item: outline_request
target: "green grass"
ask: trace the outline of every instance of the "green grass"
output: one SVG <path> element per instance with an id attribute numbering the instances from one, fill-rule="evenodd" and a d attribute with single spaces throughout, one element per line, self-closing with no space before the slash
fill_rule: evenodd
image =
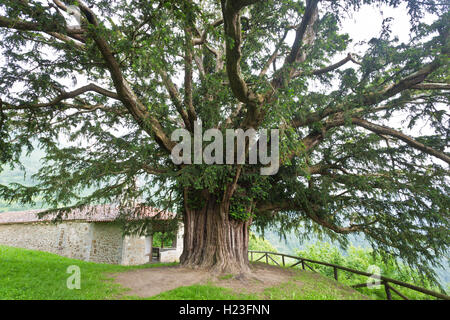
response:
<path id="1" fill-rule="evenodd" d="M 308 271 L 300 271 L 291 281 L 278 286 L 266 289 L 263 294 L 266 299 L 277 300 L 354 300 L 369 299 L 356 291 L 331 279 L 329 279 L 319 274 Z"/>
<path id="2" fill-rule="evenodd" d="M 104 264 L 100 264 L 62 257 L 54 254 L 38 251 L 0 246 L 0 299 L 18 299 L 33 300 L 62 299 L 76 300 L 79 299 L 114 299 L 126 291 L 106 276 L 107 273 L 121 272 L 140 268 L 157 267 L 156 264 L 141 266 L 124 266 Z M 67 289 L 67 279 L 72 275 L 67 273 L 67 268 L 72 265 L 79 266 L 81 273 L 81 289 Z"/>
<path id="3" fill-rule="evenodd" d="M 227 275 L 223 275 L 218 277 L 220 281 L 221 280 L 227 280 L 232 278 L 235 276 L 232 274 L 225 274 Z"/>
<path id="4" fill-rule="evenodd" d="M 263 292 L 247 294 L 243 293 L 236 293 L 229 289 L 218 287 L 211 283 L 204 285 L 197 285 L 182 287 L 167 291 L 147 299 L 152 300 L 234 300 L 264 300 L 268 299 L 273 300 L 359 300 L 368 299 L 367 297 L 352 289 L 338 283 L 319 274 L 308 271 L 302 271 L 298 270 L 297 275 L 293 277 L 291 281 L 272 287 L 265 289 Z M 127 297 L 131 299 L 139 299 L 136 297 Z"/>
<path id="5" fill-rule="evenodd" d="M 157 264 L 138 266 L 124 266 L 92 263 L 68 258 L 45 252 L 0 246 L 0 299 L 26 299 L 31 300 L 62 299 L 142 299 L 138 297 L 126 296 L 126 289 L 115 283 L 106 275 L 109 274 L 144 268 L 172 265 L 175 264 Z M 297 300 L 310 299 L 364 299 L 365 297 L 359 293 L 319 274 L 298 270 L 290 282 L 265 289 L 262 293 L 238 293 L 226 288 L 219 287 L 211 283 L 187 286 L 164 292 L 146 299 L 159 300 L 180 300 L 188 299 L 196 300 L 275 299 L 293 299 Z M 81 289 L 68 289 L 66 283 L 69 276 L 66 269 L 73 264 L 79 267 L 81 272 Z M 231 280 L 232 275 L 227 274 L 220 277 L 221 281 Z"/>
<path id="6" fill-rule="evenodd" d="M 186 286 L 177 288 L 169 291 L 163 292 L 159 294 L 152 297 L 147 298 L 147 300 L 250 300 L 248 299 L 254 300 L 259 298 L 256 296 L 244 294 L 239 294 L 232 291 L 230 289 L 218 287 L 212 284 L 208 284 L 204 285 L 197 284 L 197 285 Z M 141 299 L 143 298 L 131 297 L 126 298 L 133 299 Z"/>

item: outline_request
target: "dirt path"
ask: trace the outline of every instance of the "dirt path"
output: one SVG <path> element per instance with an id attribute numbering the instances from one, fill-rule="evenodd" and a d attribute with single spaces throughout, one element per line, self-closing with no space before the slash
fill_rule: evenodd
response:
<path id="1" fill-rule="evenodd" d="M 177 266 L 142 269 L 127 272 L 112 274 L 116 282 L 131 290 L 125 294 L 143 297 L 149 297 L 182 286 L 187 286 L 195 284 L 203 284 L 210 282 L 221 287 L 229 288 L 236 292 L 249 293 L 260 292 L 269 287 L 289 281 L 296 274 L 294 270 L 281 269 L 273 266 L 262 264 L 252 266 L 252 275 L 243 279 L 241 278 L 230 278 L 226 276 L 214 276 L 205 271 L 188 269 Z"/>
<path id="2" fill-rule="evenodd" d="M 211 276 L 206 272 L 183 268 L 176 266 L 169 267 L 161 267 L 142 269 L 114 274 L 112 275 L 117 283 L 121 284 L 124 287 L 132 289 L 127 292 L 127 295 L 134 295 L 142 297 L 149 297 L 165 291 L 171 290 L 181 286 L 187 286 L 206 281 Z"/>

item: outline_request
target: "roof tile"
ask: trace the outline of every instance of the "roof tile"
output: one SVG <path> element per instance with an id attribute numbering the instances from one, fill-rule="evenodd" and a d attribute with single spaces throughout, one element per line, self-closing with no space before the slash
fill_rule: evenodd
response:
<path id="1" fill-rule="evenodd" d="M 166 211 L 161 211 L 152 207 L 146 206 L 140 206 L 121 211 L 118 207 L 110 205 L 97 205 L 95 206 L 87 206 L 80 209 L 73 209 L 68 213 L 62 216 L 62 221 L 75 221 L 98 222 L 109 222 L 117 220 L 122 215 L 131 220 L 137 220 L 153 218 L 160 220 L 165 220 L 176 217 L 174 213 Z M 30 223 L 52 221 L 57 217 L 56 213 L 47 214 L 43 217 L 39 218 L 38 213 L 46 210 L 27 210 L 29 211 L 9 212 L 0 213 L 0 224 Z"/>

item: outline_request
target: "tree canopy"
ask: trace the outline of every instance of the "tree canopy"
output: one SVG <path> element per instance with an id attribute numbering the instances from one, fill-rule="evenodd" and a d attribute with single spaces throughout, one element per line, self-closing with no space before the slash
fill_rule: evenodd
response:
<path id="1" fill-rule="evenodd" d="M 344 243 L 348 233 L 363 233 L 375 250 L 398 257 L 425 272 L 449 249 L 449 111 L 449 6 L 446 1 L 348 0 L 310 0 L 306 1 L 286 0 L 156 1 L 94 0 L 76 1 L 0 0 L 0 165 L 19 165 L 20 152 L 32 149 L 34 140 L 46 151 L 45 162 L 36 176 L 38 183 L 31 187 L 18 184 L 0 186 L 0 198 L 30 204 L 38 198 L 54 208 L 65 208 L 105 202 L 131 203 L 137 199 L 149 204 L 176 211 L 182 215 L 209 205 L 208 198 L 220 203 L 220 212 L 230 221 L 252 224 L 261 229 L 276 225 L 281 233 L 304 227 L 304 236 L 322 232 Z M 259 174 L 260 165 L 174 165 L 169 154 L 176 143 L 169 138 L 175 129 L 184 128 L 193 133 L 195 120 L 202 120 L 203 129 L 280 129 L 280 169 L 275 175 L 263 176 Z M 380 36 L 364 41 L 364 54 L 350 52 L 351 36 L 342 32 L 342 20 L 366 4 L 395 7 L 405 4 L 411 21 L 410 40 L 402 43 L 392 36 L 392 20 L 384 19 Z M 80 25 L 71 25 L 68 13 L 74 5 L 80 12 Z M 401 119 L 400 129 L 393 126 L 392 119 Z M 203 241 L 184 236 L 186 241 L 199 244 Z M 204 241 L 217 241 L 204 231 Z M 434 16 L 432 23 L 421 18 L 426 14 Z M 82 195 L 87 188 L 95 191 Z M 425 133 L 418 129 L 426 125 Z"/>

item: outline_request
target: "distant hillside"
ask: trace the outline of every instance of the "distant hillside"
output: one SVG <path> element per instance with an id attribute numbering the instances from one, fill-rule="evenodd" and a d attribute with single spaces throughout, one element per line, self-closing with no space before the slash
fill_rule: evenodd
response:
<path id="1" fill-rule="evenodd" d="M 30 155 L 22 154 L 21 161 L 26 171 L 22 171 L 19 167 L 12 169 L 8 166 L 4 166 L 2 171 L 0 173 L 0 184 L 8 184 L 12 182 L 18 182 L 23 183 L 28 185 L 32 185 L 33 183 L 31 176 L 37 172 L 41 166 L 40 160 L 45 156 L 45 152 L 39 149 L 35 149 Z"/>
<path id="2" fill-rule="evenodd" d="M 36 183 L 32 178 L 33 174 L 37 173 L 41 165 L 40 161 L 45 155 L 44 151 L 36 148 L 30 155 L 22 154 L 21 161 L 26 171 L 21 170 L 18 166 L 12 169 L 8 166 L 4 166 L 2 171 L 0 173 L 0 184 L 5 185 L 12 183 L 18 183 L 30 186 Z M 41 208 L 41 203 L 37 203 L 37 205 L 33 207 L 29 206 L 25 206 L 18 204 L 11 204 L 4 202 L 0 201 L 0 212 L 13 211 L 19 211 L 29 209 L 37 208 Z"/>
<path id="3" fill-rule="evenodd" d="M 304 248 L 307 243 L 311 242 L 315 242 L 319 239 L 313 238 L 309 241 L 301 241 L 295 234 L 291 232 L 286 235 L 286 239 L 281 239 L 275 230 L 266 230 L 263 238 L 267 240 L 280 252 L 292 254 L 295 254 L 295 252 Z M 354 235 L 349 235 L 349 240 L 353 245 L 363 247 L 369 247 L 369 244 L 363 237 Z M 329 242 L 333 242 L 328 239 L 323 239 Z M 258 236 L 262 236 L 260 233 Z"/>

